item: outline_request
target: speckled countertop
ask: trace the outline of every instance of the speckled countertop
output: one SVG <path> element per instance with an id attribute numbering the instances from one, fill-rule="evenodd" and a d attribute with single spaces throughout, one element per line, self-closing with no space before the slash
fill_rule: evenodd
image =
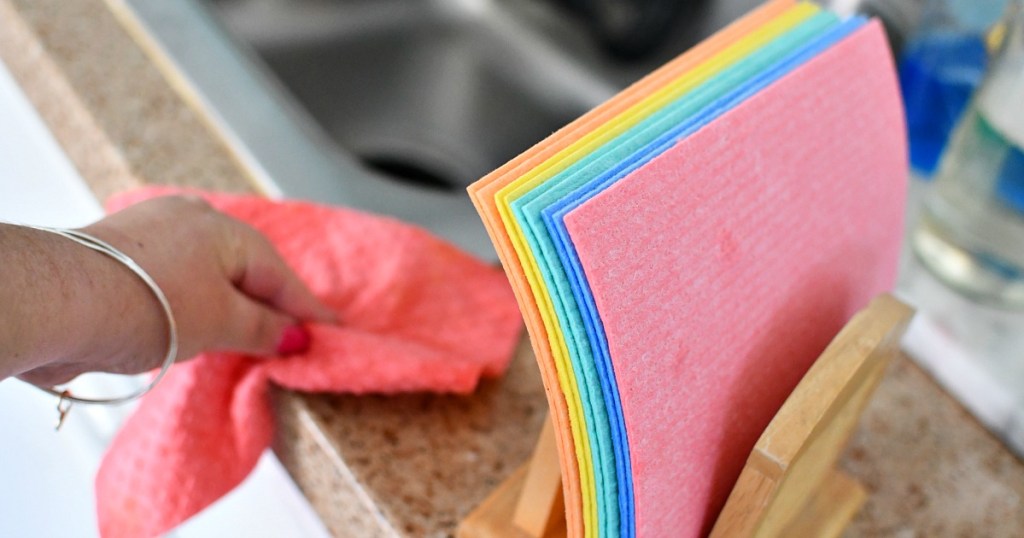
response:
<path id="1" fill-rule="evenodd" d="M 332 532 L 340 536 L 451 536 L 457 521 L 528 456 L 546 411 L 544 394 L 532 356 L 524 344 L 506 377 L 485 383 L 476 394 L 466 397 L 427 395 L 380 397 L 309 395 L 278 391 L 274 397 L 280 426 L 274 446 L 276 452 Z M 143 184 L 174 184 L 241 192 L 255 190 L 243 168 L 203 117 L 190 108 L 120 25 L 103 0 L 0 0 L 0 57 L 14 75 L 97 197 Z M 869 406 L 840 465 L 867 485 L 872 496 L 849 528 L 846 536 L 1010 536 L 1024 533 L 1024 466 L 910 360 L 902 359 L 892 366 Z"/>

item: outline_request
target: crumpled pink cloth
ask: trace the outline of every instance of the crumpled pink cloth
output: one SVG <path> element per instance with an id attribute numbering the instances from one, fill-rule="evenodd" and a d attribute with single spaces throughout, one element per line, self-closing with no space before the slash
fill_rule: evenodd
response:
<path id="1" fill-rule="evenodd" d="M 248 475 L 272 439 L 274 421 L 268 401 L 269 383 L 306 392 L 389 393 L 420 391 L 467 393 L 474 389 L 481 377 L 502 375 L 508 364 L 520 333 L 521 319 L 508 282 L 500 270 L 488 266 L 418 228 L 388 218 L 301 202 L 281 202 L 255 197 L 188 192 L 201 195 L 216 208 L 246 222 L 266 235 L 315 294 L 339 314 L 340 325 L 310 324 L 311 348 L 304 354 L 281 359 L 256 359 L 237 354 L 209 353 L 172 367 L 161 383 L 145 397 L 114 440 L 102 462 L 95 482 L 100 533 L 106 538 L 151 536 L 165 533 L 229 492 Z M 165 188 L 151 188 L 115 197 L 108 205 L 112 211 L 154 196 L 184 192 Z"/>

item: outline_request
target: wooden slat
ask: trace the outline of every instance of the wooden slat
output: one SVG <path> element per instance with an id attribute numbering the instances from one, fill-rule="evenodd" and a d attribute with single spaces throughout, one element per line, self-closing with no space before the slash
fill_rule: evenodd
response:
<path id="1" fill-rule="evenodd" d="M 560 519 L 564 521 L 564 503 L 559 462 L 552 419 L 548 416 L 538 440 L 513 518 L 513 523 L 532 538 L 544 538 L 550 535 L 558 525 Z"/>
<path id="2" fill-rule="evenodd" d="M 531 459 L 517 470 L 460 523 L 457 532 L 457 538 L 564 538 L 567 532 L 560 470 L 552 422 L 549 415 L 543 426 Z"/>
<path id="3" fill-rule="evenodd" d="M 803 517 L 800 513 L 807 507 L 814 507 L 818 521 L 826 516 L 823 506 L 807 504 L 820 494 L 863 409 L 899 348 L 899 341 L 912 315 L 912 310 L 888 294 L 875 299 L 867 309 L 857 314 L 836 337 L 804 377 L 757 442 L 712 532 L 712 536 L 753 536 L 764 537 L 787 536 L 786 527 Z M 846 522 L 853 514 L 845 514 L 842 506 L 836 505 L 833 516 Z"/>

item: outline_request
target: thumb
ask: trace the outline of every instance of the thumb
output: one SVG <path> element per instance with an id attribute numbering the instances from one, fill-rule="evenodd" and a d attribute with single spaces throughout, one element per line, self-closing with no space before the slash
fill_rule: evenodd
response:
<path id="1" fill-rule="evenodd" d="M 219 347 L 253 355 L 270 356 L 289 355 L 306 351 L 309 346 L 310 335 L 295 319 L 252 299 L 241 293 L 236 293 L 233 300 L 232 316 L 226 323 Z"/>

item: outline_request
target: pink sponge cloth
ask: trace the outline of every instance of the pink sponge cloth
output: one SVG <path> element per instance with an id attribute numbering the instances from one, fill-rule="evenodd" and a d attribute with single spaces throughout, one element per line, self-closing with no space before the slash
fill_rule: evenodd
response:
<path id="1" fill-rule="evenodd" d="M 305 354 L 284 359 L 258 359 L 235 354 L 209 353 L 173 367 L 161 383 L 146 397 L 116 437 L 100 467 L 96 481 L 99 528 L 104 537 L 152 536 L 164 533 L 222 497 L 246 477 L 271 441 L 274 423 L 268 400 L 269 382 L 291 389 L 312 392 L 385 393 L 428 391 L 465 393 L 472 391 L 482 376 L 498 376 L 506 369 L 518 339 L 522 321 L 508 283 L 500 270 L 487 266 L 421 230 L 391 219 L 301 202 L 280 202 L 252 196 L 235 196 L 190 192 L 200 195 L 218 209 L 252 225 L 267 236 L 316 295 L 339 315 L 339 325 L 310 324 L 311 347 Z M 108 204 L 113 211 L 147 198 L 183 192 L 156 187 L 116 197 Z"/>

